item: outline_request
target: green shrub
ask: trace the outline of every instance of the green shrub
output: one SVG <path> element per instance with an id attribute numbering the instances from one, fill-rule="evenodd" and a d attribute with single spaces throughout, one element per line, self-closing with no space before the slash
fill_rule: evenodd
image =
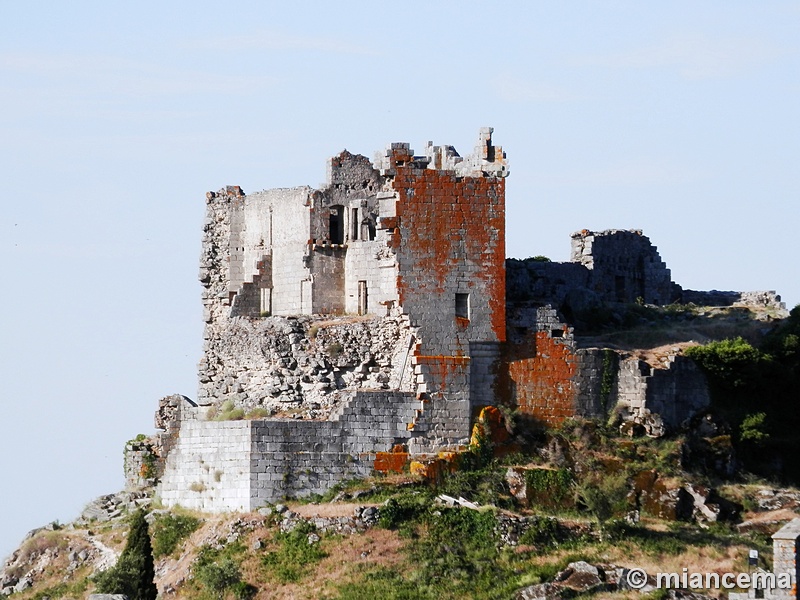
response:
<path id="1" fill-rule="evenodd" d="M 209 419 L 217 421 L 240 420 L 245 417 L 244 409 L 236 407 L 234 401 L 229 399 L 225 401 L 220 405 L 211 408 L 208 414 Z"/>
<path id="2" fill-rule="evenodd" d="M 616 352 L 610 349 L 606 349 L 602 350 L 603 356 L 600 392 L 601 401 L 606 412 L 611 408 L 610 403 L 618 368 L 618 358 Z"/>
<path id="3" fill-rule="evenodd" d="M 201 547 L 192 566 L 192 580 L 198 584 L 208 593 L 221 600 L 230 592 L 238 599 L 245 600 L 254 596 L 257 589 L 242 580 L 238 556 L 244 549 L 240 544 L 233 544 L 220 549 L 206 545 Z"/>
<path id="4" fill-rule="evenodd" d="M 403 494 L 390 498 L 380 510 L 378 522 L 379 526 L 388 529 L 398 529 L 414 521 L 419 519 L 426 514 L 430 507 L 431 500 L 428 496 L 420 494 Z"/>
<path id="5" fill-rule="evenodd" d="M 603 527 L 612 517 L 621 516 L 628 508 L 628 495 L 630 487 L 624 474 L 613 475 L 605 474 L 587 479 L 578 486 L 578 496 L 582 502 Z"/>
<path id="6" fill-rule="evenodd" d="M 771 360 L 769 356 L 755 348 L 740 337 L 710 343 L 703 346 L 695 346 L 686 349 L 685 354 L 694 360 L 709 376 L 713 384 L 722 389 L 731 390 L 754 387 L 765 374 L 766 369 Z"/>
<path id="7" fill-rule="evenodd" d="M 465 508 L 447 508 L 427 514 L 426 520 L 427 534 L 412 548 L 412 557 L 420 567 L 422 581 L 432 586 L 444 586 L 467 597 L 478 596 L 477 592 L 482 592 L 508 585 L 508 574 L 499 560 L 498 539 L 495 514 L 490 511 L 477 511 Z"/>
<path id="8" fill-rule="evenodd" d="M 542 255 L 535 255 L 537 256 L 532 256 L 525 259 L 524 260 L 523 262 L 551 262 L 551 259 L 546 256 Z"/>
<path id="9" fill-rule="evenodd" d="M 257 407 L 245 414 L 245 418 L 257 420 L 258 419 L 262 419 L 270 417 L 272 413 L 269 409 L 262 407 Z"/>
<path id="10" fill-rule="evenodd" d="M 556 519 L 544 517 L 537 517 L 529 521 L 529 528 L 520 536 L 519 543 L 521 544 L 541 546 L 551 546 L 557 543 L 560 538 L 560 530 L 558 522 Z"/>
<path id="11" fill-rule="evenodd" d="M 558 470 L 541 468 L 525 470 L 525 479 L 528 492 L 528 497 L 531 503 L 544 507 L 554 509 L 573 507 L 573 489 L 574 483 L 572 475 L 568 469 L 563 468 Z"/>
<path id="12" fill-rule="evenodd" d="M 757 445 L 761 444 L 770 438 L 770 434 L 766 431 L 766 414 L 762 412 L 746 415 L 740 426 L 740 440 L 751 442 Z"/>
<path id="13" fill-rule="evenodd" d="M 437 492 L 456 497 L 462 496 L 480 504 L 490 504 L 501 507 L 510 508 L 513 504 L 511 495 L 505 477 L 505 469 L 488 468 L 476 471 L 460 470 L 446 475 L 437 487 Z"/>
<path id="14" fill-rule="evenodd" d="M 310 566 L 318 562 L 327 555 L 322 549 L 319 542 L 311 544 L 308 537 L 314 530 L 313 526 L 301 521 L 292 531 L 277 534 L 278 549 L 267 553 L 262 557 L 262 564 L 267 568 L 269 575 L 273 577 L 282 583 L 289 583 L 298 581 L 306 574 Z"/>
<path id="15" fill-rule="evenodd" d="M 153 542 L 153 554 L 155 558 L 172 554 L 178 546 L 180 542 L 188 537 L 200 526 L 201 522 L 199 519 L 188 515 L 178 515 L 170 513 L 166 513 L 157 517 L 151 526 Z"/>

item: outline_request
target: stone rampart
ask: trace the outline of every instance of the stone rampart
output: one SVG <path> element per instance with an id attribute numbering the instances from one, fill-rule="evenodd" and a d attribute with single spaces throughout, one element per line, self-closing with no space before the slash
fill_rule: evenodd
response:
<path id="1" fill-rule="evenodd" d="M 270 502 L 324 492 L 343 479 L 367 476 L 373 472 L 376 453 L 391 451 L 397 444 L 405 445 L 425 431 L 420 422 L 422 404 L 415 394 L 395 391 L 359 392 L 328 421 L 293 420 L 288 419 L 224 421 L 204 420 L 208 409 L 183 406 L 180 416 L 180 433 L 174 447 L 167 457 L 167 467 L 158 493 L 166 506 L 178 505 L 204 511 L 251 510 Z"/>

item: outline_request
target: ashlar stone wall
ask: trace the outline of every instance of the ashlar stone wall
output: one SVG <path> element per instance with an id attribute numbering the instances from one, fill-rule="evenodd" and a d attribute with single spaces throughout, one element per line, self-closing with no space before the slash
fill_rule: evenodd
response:
<path id="1" fill-rule="evenodd" d="M 672 283 L 670 271 L 662 260 L 656 248 L 640 230 L 608 230 L 600 232 L 583 230 L 572 235 L 571 262 L 580 264 L 592 271 L 591 281 L 592 288 L 608 300 L 619 302 L 636 302 L 638 298 L 646 303 L 660 305 L 669 304 L 680 298 L 680 288 Z"/>
<path id="2" fill-rule="evenodd" d="M 414 393 L 391 391 L 357 392 L 330 420 L 318 421 L 284 419 L 225 421 L 206 420 L 208 408 L 183 405 L 180 412 L 180 433 L 166 460 L 166 467 L 158 493 L 164 504 L 214 512 L 230 510 L 252 510 L 269 502 L 323 493 L 342 480 L 369 475 L 373 471 L 376 453 L 388 451 L 398 444 L 407 445 L 413 436 L 422 434 L 426 429 L 421 402 Z"/>

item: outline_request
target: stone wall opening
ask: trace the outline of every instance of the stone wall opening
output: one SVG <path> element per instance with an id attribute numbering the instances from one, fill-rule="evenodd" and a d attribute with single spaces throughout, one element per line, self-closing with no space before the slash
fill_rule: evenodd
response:
<path id="1" fill-rule="evenodd" d="M 330 206 L 329 225 L 329 239 L 332 244 L 344 244 L 344 207 L 341 205 L 336 205 L 331 207 Z"/>
<path id="2" fill-rule="evenodd" d="M 359 227 L 358 212 L 358 208 L 352 208 L 351 211 L 350 225 L 351 233 L 350 235 L 352 240 L 359 240 Z"/>
<path id="3" fill-rule="evenodd" d="M 455 316 L 459 318 L 470 319 L 469 300 L 469 293 L 455 293 Z"/>
<path id="4" fill-rule="evenodd" d="M 368 306 L 368 294 L 367 281 L 363 280 L 358 282 L 358 315 L 366 315 L 369 309 Z"/>

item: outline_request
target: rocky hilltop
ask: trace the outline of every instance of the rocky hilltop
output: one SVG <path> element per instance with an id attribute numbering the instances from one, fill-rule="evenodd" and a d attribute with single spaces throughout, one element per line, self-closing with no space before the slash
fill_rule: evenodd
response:
<path id="1" fill-rule="evenodd" d="M 155 434 L 140 434 L 125 445 L 126 490 L 95 500 L 73 524 L 53 524 L 30 534 L 0 572 L 0 592 L 20 598 L 79 598 L 121 576 L 115 559 L 125 545 L 133 513 L 141 552 L 156 559 L 156 581 L 162 597 L 278 597 L 551 598 L 597 592 L 628 593 L 625 574 L 637 566 L 648 570 L 691 564 L 714 570 L 745 569 L 746 547 L 760 548 L 763 566 L 770 566 L 768 537 L 796 515 L 797 493 L 786 485 L 800 481 L 797 393 L 800 383 L 800 308 L 789 313 L 775 292 L 695 291 L 676 284 L 658 250 L 640 230 L 579 231 L 571 236 L 571 261 L 559 264 L 539 255 L 520 260 L 505 257 L 505 179 L 509 174 L 507 156 L 484 127 L 471 154 L 462 157 L 452 146 L 429 144 L 420 156 L 406 143 L 392 143 L 373 160 L 345 151 L 329 160 L 327 184 L 246 193 L 237 185 L 206 194 L 199 278 L 202 288 L 204 339 L 196 396 L 173 394 L 158 402 Z M 143 535 L 141 510 L 148 511 L 149 535 Z M 780 561 L 792 540 L 781 538 Z"/>

